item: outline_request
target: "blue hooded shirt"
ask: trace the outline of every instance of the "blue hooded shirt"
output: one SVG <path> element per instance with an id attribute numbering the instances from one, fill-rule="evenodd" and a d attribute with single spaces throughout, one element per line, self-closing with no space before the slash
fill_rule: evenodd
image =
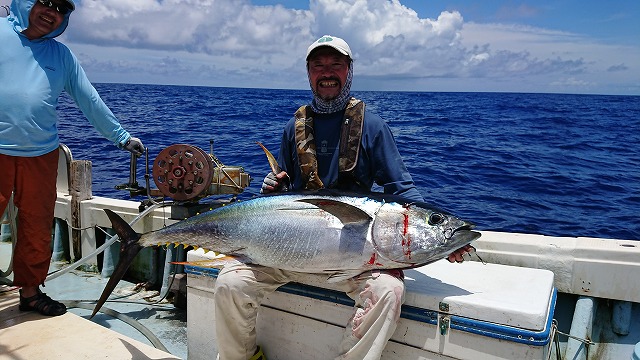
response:
<path id="1" fill-rule="evenodd" d="M 41 38 L 30 40 L 21 33 L 29 26 L 29 15 L 35 0 L 14 0 L 11 5 L 11 10 L 8 18 L 0 18 L 0 154 L 28 157 L 39 156 L 55 150 L 59 145 L 56 109 L 59 97 L 63 90 L 69 94 L 92 125 L 106 138 L 120 148 L 132 136 L 123 129 L 116 117 L 106 105 L 90 82 L 74 54 L 63 44 L 53 39 L 66 31 L 71 11 L 66 14 L 62 23 L 57 29 Z"/>

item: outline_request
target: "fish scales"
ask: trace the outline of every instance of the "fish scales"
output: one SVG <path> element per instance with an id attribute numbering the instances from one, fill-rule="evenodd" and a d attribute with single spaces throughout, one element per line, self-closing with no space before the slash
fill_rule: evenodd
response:
<path id="1" fill-rule="evenodd" d="M 359 269 L 370 261 L 374 253 L 388 262 L 383 266 L 401 268 L 425 262 L 411 250 L 412 242 L 435 250 L 445 240 L 444 230 L 426 224 L 430 212 L 415 205 L 406 206 L 397 202 L 384 202 L 367 197 L 337 196 L 313 196 L 298 194 L 266 196 L 253 200 L 236 203 L 205 213 L 142 237 L 141 244 L 147 246 L 172 242 L 178 242 L 215 251 L 267 266 L 306 272 L 325 272 L 340 269 Z M 453 250 L 445 247 L 438 254 Z M 353 211 L 360 212 L 354 217 Z"/>
<path id="2" fill-rule="evenodd" d="M 140 235 L 136 234 L 126 222 L 110 210 L 105 210 L 121 240 L 121 259 L 100 298 L 92 316 L 99 309 L 126 271 L 135 254 L 143 247 L 179 243 L 214 251 L 235 257 L 244 262 L 276 268 L 309 273 L 327 274 L 329 282 L 347 279 L 371 269 L 400 269 L 421 266 L 440 259 L 480 237 L 480 233 L 472 231 L 473 225 L 424 203 L 416 203 L 400 197 L 381 194 L 346 194 L 328 190 L 314 192 L 284 193 L 264 196 L 227 205 L 178 222 L 160 230 Z"/>

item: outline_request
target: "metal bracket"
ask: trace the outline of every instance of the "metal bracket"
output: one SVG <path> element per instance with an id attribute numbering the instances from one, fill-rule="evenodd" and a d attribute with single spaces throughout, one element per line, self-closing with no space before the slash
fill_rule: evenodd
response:
<path id="1" fill-rule="evenodd" d="M 441 315 L 439 323 L 440 333 L 442 335 L 447 335 L 450 324 L 450 320 L 448 317 L 442 316 Z"/>
<path id="2" fill-rule="evenodd" d="M 444 312 L 449 312 L 449 303 L 439 302 L 439 311 Z"/>

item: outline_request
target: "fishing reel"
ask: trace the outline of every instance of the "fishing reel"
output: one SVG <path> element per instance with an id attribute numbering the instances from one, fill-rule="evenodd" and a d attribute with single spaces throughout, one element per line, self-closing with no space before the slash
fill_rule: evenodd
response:
<path id="1" fill-rule="evenodd" d="M 146 170 L 145 177 L 147 181 L 146 188 L 138 185 L 136 178 L 136 159 L 132 154 L 129 184 L 118 185 L 116 188 L 129 191 L 132 196 L 148 194 L 150 197 L 159 196 L 167 197 L 180 202 L 196 202 L 205 197 L 213 195 L 237 195 L 243 192 L 245 188 L 249 186 L 251 179 L 250 175 L 240 166 L 226 166 L 213 153 L 213 141 L 210 140 L 211 152 L 207 153 L 198 147 L 186 144 L 177 144 L 171 145 L 161 151 L 154 161 L 152 171 L 150 176 L 148 162 L 148 151 L 146 157 Z M 158 189 L 150 189 L 148 180 L 151 175 Z"/>

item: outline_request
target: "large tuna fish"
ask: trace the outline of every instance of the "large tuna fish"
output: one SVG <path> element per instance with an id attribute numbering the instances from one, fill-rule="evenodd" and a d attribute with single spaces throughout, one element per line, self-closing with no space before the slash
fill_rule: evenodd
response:
<path id="1" fill-rule="evenodd" d="M 92 317 L 99 310 L 124 274 L 132 260 L 142 247 L 175 243 L 199 247 L 228 255 L 248 263 L 301 272 L 326 274 L 330 282 L 351 277 L 372 269 L 401 269 L 421 266 L 440 259 L 480 237 L 480 233 L 471 230 L 473 225 L 422 203 L 415 203 L 399 197 L 380 194 L 346 195 L 327 190 L 317 192 L 268 195 L 224 206 L 179 222 L 160 230 L 140 235 L 136 234 L 126 222 L 110 210 L 105 210 L 122 242 L 120 260 L 93 312 Z"/>

